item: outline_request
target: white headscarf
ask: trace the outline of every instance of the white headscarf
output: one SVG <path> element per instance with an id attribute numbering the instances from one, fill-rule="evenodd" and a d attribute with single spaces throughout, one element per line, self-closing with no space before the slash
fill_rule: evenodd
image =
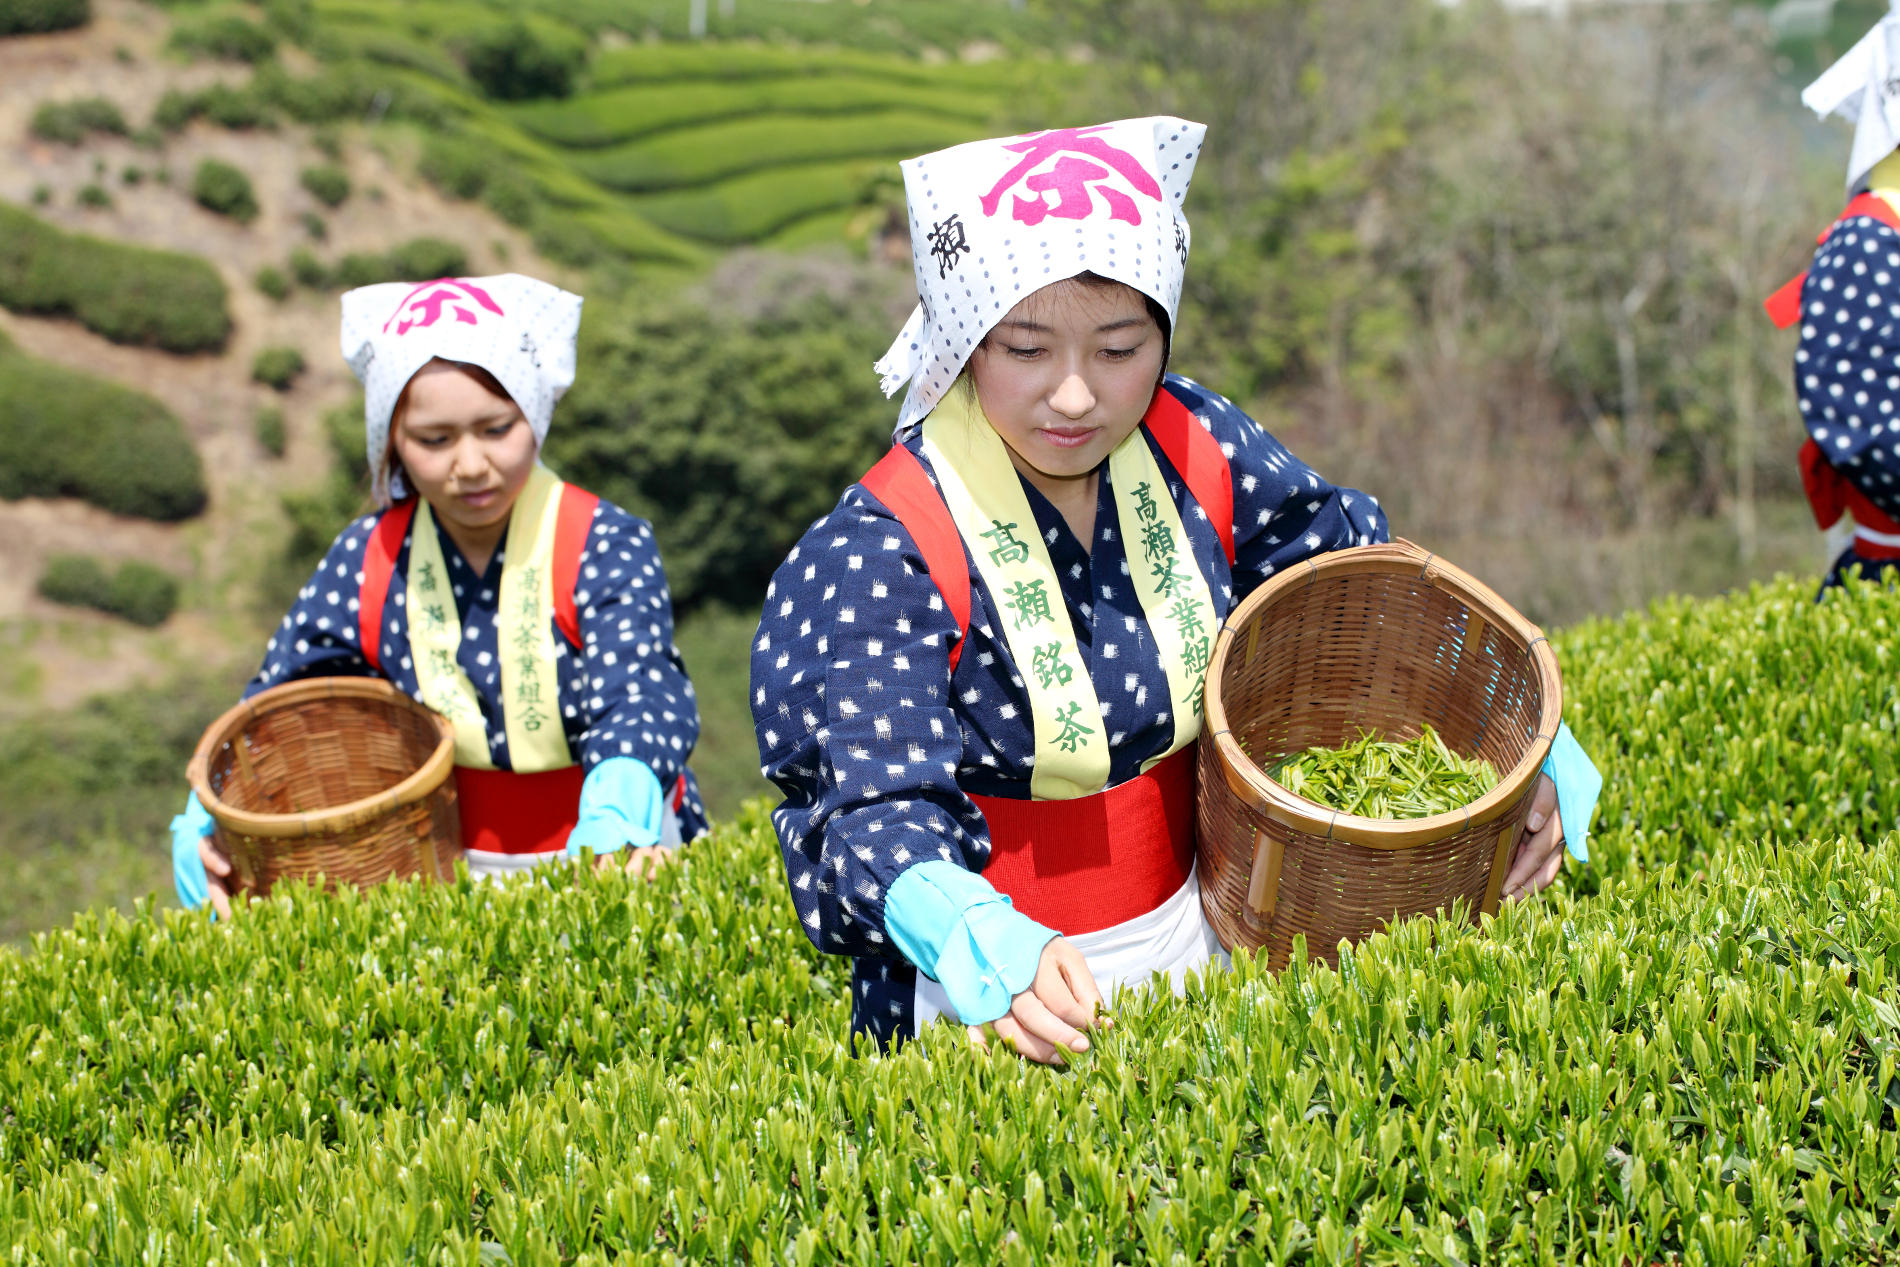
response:
<path id="1" fill-rule="evenodd" d="M 896 429 L 900 435 L 934 408 L 980 341 L 1020 300 L 1047 285 L 1088 271 L 1126 284 L 1159 302 L 1172 324 L 1177 312 L 1191 234 L 1182 208 L 1205 132 L 1204 125 L 1170 117 L 1151 117 L 969 143 L 903 162 L 916 280 L 921 302 L 877 367 L 886 396 L 911 383 Z"/>
<path id="2" fill-rule="evenodd" d="M 1893 9 L 1844 55 L 1803 91 L 1802 102 L 1823 117 L 1836 113 L 1856 125 L 1847 173 L 1846 191 L 1850 196 L 1859 190 L 1870 169 L 1900 146 L 1900 0 L 1889 0 Z"/>
<path id="3" fill-rule="evenodd" d="M 437 358 L 479 365 L 494 375 L 520 408 L 539 444 L 545 440 L 554 406 L 574 380 L 581 297 L 519 273 L 475 278 L 442 278 L 420 283 L 397 282 L 360 287 L 342 295 L 341 351 L 364 388 L 367 453 L 375 498 L 382 504 L 404 491 L 392 488 L 386 457 L 392 411 L 404 388 L 420 368 Z"/>

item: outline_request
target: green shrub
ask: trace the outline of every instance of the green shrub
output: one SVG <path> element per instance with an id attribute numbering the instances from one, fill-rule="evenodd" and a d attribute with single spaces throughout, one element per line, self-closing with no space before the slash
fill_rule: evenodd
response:
<path id="1" fill-rule="evenodd" d="M 178 89 L 168 89 L 162 96 L 154 109 L 151 124 L 153 129 L 168 133 L 175 133 L 182 130 L 202 111 L 195 95 Z"/>
<path id="2" fill-rule="evenodd" d="M 145 176 L 144 170 L 136 165 L 126 165 L 121 170 L 120 177 L 123 184 L 129 187 L 135 187 L 143 183 Z"/>
<path id="3" fill-rule="evenodd" d="M 297 348 L 289 346 L 274 346 L 260 350 L 254 357 L 251 368 L 251 376 L 254 381 L 267 385 L 280 392 L 288 391 L 295 379 L 306 368 L 303 356 Z"/>
<path id="4" fill-rule="evenodd" d="M 221 348 L 231 328 L 223 281 L 207 262 L 196 257 L 129 246 L 82 234 L 68 234 L 17 208 L 0 204 L 0 305 L 21 312 L 74 317 L 97 334 L 119 343 L 156 346 L 174 352 L 197 352 Z"/>
<path id="5" fill-rule="evenodd" d="M 180 131 L 194 119 L 202 116 L 222 127 L 233 130 L 248 130 L 274 127 L 276 120 L 271 103 L 251 88 L 214 84 L 198 92 L 188 93 L 173 89 L 166 92 L 155 108 L 152 123 L 153 129 L 173 133 Z"/>
<path id="6" fill-rule="evenodd" d="M 317 256 L 306 247 L 298 247 L 293 250 L 289 259 L 289 268 L 294 279 L 299 284 L 312 289 L 323 289 L 329 286 L 329 272 Z"/>
<path id="7" fill-rule="evenodd" d="M 481 195 L 496 164 L 493 148 L 474 138 L 439 134 L 430 136 L 425 142 L 418 164 L 419 174 L 450 198 L 469 200 Z"/>
<path id="8" fill-rule="evenodd" d="M 483 203 L 503 221 L 520 228 L 529 227 L 534 222 L 537 212 L 537 202 L 533 192 L 526 182 L 512 177 L 506 173 L 499 173 L 487 181 L 487 186 L 482 197 Z"/>
<path id="9" fill-rule="evenodd" d="M 347 172 L 338 165 L 326 164 L 303 168 L 300 177 L 302 187 L 325 205 L 332 208 L 338 207 L 349 197 L 351 185 Z"/>
<path id="10" fill-rule="evenodd" d="M 79 205 L 90 208 L 99 209 L 111 208 L 113 200 L 109 192 L 98 183 L 88 183 L 77 192 L 76 200 Z"/>
<path id="11" fill-rule="evenodd" d="M 467 254 L 459 245 L 432 237 L 410 239 L 379 255 L 351 254 L 339 261 L 332 275 L 332 285 L 342 289 L 388 281 L 417 281 L 464 274 L 467 269 Z"/>
<path id="12" fill-rule="evenodd" d="M 120 136 L 128 135 L 128 125 L 118 106 L 110 100 L 95 97 L 70 101 L 42 103 L 35 111 L 30 126 L 33 135 L 44 140 L 71 145 L 81 144 L 89 134 L 97 132 Z"/>
<path id="13" fill-rule="evenodd" d="M 690 188 L 639 197 L 634 206 L 655 224 L 684 236 L 721 245 L 739 245 L 758 241 L 787 226 L 825 211 L 864 204 L 889 176 L 891 166 L 883 161 L 854 160 L 777 168 L 743 175 L 701 188 Z"/>
<path id="14" fill-rule="evenodd" d="M 322 216 L 313 211 L 305 211 L 299 214 L 299 222 L 308 237 L 316 241 L 327 240 L 327 225 Z"/>
<path id="15" fill-rule="evenodd" d="M 89 22 L 91 15 L 91 0 L 7 0 L 0 7 L 0 36 L 49 32 L 81 26 Z"/>
<path id="16" fill-rule="evenodd" d="M 194 199 L 206 209 L 234 220 L 241 224 L 248 224 L 256 218 L 260 210 L 249 177 L 239 168 L 215 159 L 207 159 L 200 162 L 195 172 L 192 189 Z"/>
<path id="17" fill-rule="evenodd" d="M 283 271 L 273 266 L 264 266 L 255 274 L 254 283 L 257 289 L 271 299 L 281 302 L 288 297 L 290 290 L 290 283 Z"/>
<path id="18" fill-rule="evenodd" d="M 514 101 L 568 96 L 585 59 L 585 48 L 577 41 L 559 41 L 543 35 L 519 20 L 477 32 L 469 41 L 463 54 L 469 77 L 492 99 Z"/>
<path id="19" fill-rule="evenodd" d="M 206 492 L 201 461 L 182 424 L 158 402 L 140 393 L 31 358 L 0 339 L 0 433 L 0 500 L 27 497 L 76 497 L 114 513 L 168 521 L 192 517 L 204 508 Z"/>
<path id="20" fill-rule="evenodd" d="M 699 185 L 763 169 L 781 169 L 790 165 L 857 158 L 900 157 L 980 138 L 984 127 L 907 110 L 840 117 L 773 116 L 685 128 L 576 157 L 576 167 L 600 184 L 630 193 Z"/>
<path id="21" fill-rule="evenodd" d="M 284 412 L 275 406 L 258 410 L 254 420 L 255 433 L 261 448 L 273 458 L 283 458 L 287 447 L 287 434 Z"/>
<path id="22" fill-rule="evenodd" d="M 276 39 L 268 30 L 233 14 L 218 14 L 179 22 L 175 25 L 169 41 L 171 47 L 194 56 L 255 64 L 271 58 L 275 53 Z"/>
<path id="23" fill-rule="evenodd" d="M 31 202 L 36 206 L 45 206 L 50 202 L 52 193 L 50 187 L 42 183 L 35 186 L 31 195 Z"/>
<path id="24" fill-rule="evenodd" d="M 49 557 L 37 584 L 37 593 L 50 601 L 64 605 L 105 610 L 111 586 L 111 576 L 97 558 L 89 555 L 63 554 Z"/>

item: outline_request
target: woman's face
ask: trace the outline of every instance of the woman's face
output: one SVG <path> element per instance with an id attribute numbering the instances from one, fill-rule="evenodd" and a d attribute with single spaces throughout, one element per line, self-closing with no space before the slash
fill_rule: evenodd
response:
<path id="1" fill-rule="evenodd" d="M 970 357 L 969 368 L 983 412 L 1011 450 L 1019 469 L 1060 480 L 1090 475 L 1137 426 L 1150 404 L 1163 368 L 1164 338 L 1142 295 L 1124 284 L 1087 284 L 1071 279 L 1049 285 L 1022 300 L 994 327 Z"/>
<path id="2" fill-rule="evenodd" d="M 504 522 L 532 471 L 538 451 L 533 432 L 517 406 L 505 396 L 497 396 L 475 378 L 450 363 L 435 360 L 418 372 L 407 388 L 406 403 L 392 435 L 392 446 L 408 479 L 450 530 L 478 532 Z"/>

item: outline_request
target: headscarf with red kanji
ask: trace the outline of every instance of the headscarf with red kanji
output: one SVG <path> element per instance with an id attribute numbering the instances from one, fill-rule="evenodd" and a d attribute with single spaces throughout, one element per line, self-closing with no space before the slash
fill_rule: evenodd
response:
<path id="1" fill-rule="evenodd" d="M 478 365 L 492 374 L 509 393 L 529 424 L 538 445 L 545 440 L 554 406 L 573 381 L 582 297 L 518 273 L 474 278 L 441 278 L 421 283 L 387 283 L 353 289 L 342 296 L 341 351 L 364 389 L 367 451 L 374 496 L 380 505 L 405 492 L 392 486 L 386 458 L 391 415 L 404 388 L 417 371 L 436 358 Z"/>
<path id="2" fill-rule="evenodd" d="M 1822 117 L 1837 113 L 1856 126 L 1847 172 L 1846 191 L 1849 196 L 1859 191 L 1872 168 L 1900 145 L 1900 0 L 1890 0 L 1891 10 L 1846 53 L 1802 91 L 1802 102 Z"/>
<path id="3" fill-rule="evenodd" d="M 1174 117 L 1150 117 L 969 143 L 903 162 L 916 280 L 921 302 L 877 367 L 887 396 L 908 381 L 910 386 L 896 429 L 900 435 L 931 412 L 981 339 L 1024 297 L 1050 284 L 1088 271 L 1126 284 L 1157 301 L 1174 322 L 1191 235 L 1182 208 L 1206 127 Z"/>

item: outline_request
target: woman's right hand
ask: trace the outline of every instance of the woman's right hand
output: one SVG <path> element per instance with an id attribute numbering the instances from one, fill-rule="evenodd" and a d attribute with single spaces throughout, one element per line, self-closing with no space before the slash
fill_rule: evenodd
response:
<path id="1" fill-rule="evenodd" d="M 996 1033 L 1022 1057 L 1042 1064 L 1061 1065 L 1063 1052 L 1086 1052 L 1091 1044 L 1084 1031 L 1112 1027 L 1112 1021 L 1101 1009 L 1103 999 L 1083 955 L 1060 936 L 1045 944 L 1032 986 L 1013 997 L 1010 1011 L 992 1023 Z M 968 1026 L 971 1042 L 979 1048 L 988 1048 L 982 1026 Z"/>

